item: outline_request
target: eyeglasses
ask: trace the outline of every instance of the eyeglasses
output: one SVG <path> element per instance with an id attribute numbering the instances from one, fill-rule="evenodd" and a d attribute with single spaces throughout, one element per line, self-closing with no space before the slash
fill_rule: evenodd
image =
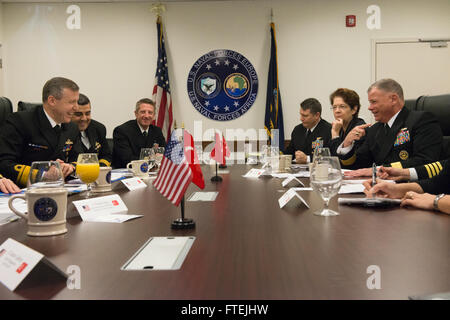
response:
<path id="1" fill-rule="evenodd" d="M 349 106 L 347 105 L 338 105 L 336 106 L 331 106 L 330 109 L 332 111 L 334 111 L 338 109 L 342 110 L 345 109 L 349 108 Z"/>

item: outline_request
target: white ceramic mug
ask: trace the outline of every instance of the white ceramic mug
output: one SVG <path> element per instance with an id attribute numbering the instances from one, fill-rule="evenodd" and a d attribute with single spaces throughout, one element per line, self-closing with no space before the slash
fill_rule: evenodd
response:
<path id="1" fill-rule="evenodd" d="M 26 191 L 24 195 L 15 195 L 10 198 L 8 202 L 9 208 L 17 215 L 27 220 L 28 222 L 28 230 L 27 234 L 31 236 L 49 236 L 63 234 L 67 232 L 66 223 L 67 201 L 67 190 L 63 188 L 34 188 Z M 14 208 L 13 201 L 19 198 L 25 200 L 27 203 L 27 212 L 21 212 Z"/>
<path id="2" fill-rule="evenodd" d="M 100 172 L 98 177 L 94 184 L 93 188 L 92 189 L 93 192 L 107 192 L 112 190 L 111 185 L 111 172 L 112 168 L 110 167 L 100 167 Z"/>
<path id="3" fill-rule="evenodd" d="M 292 160 L 292 155 L 288 154 L 290 155 L 280 155 L 279 164 L 280 172 L 288 172 L 288 170 L 291 166 Z"/>
<path id="4" fill-rule="evenodd" d="M 138 176 L 143 177 L 148 176 L 148 174 L 149 168 L 150 168 L 147 160 L 134 160 L 127 164 L 127 169 L 131 170 L 135 176 Z"/>

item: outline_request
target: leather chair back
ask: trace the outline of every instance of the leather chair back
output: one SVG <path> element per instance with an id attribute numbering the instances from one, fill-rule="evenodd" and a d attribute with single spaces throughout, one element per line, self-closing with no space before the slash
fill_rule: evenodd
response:
<path id="1" fill-rule="evenodd" d="M 416 110 L 423 111 L 427 111 L 435 115 L 439 122 L 441 127 L 444 139 L 443 154 L 441 158 L 445 159 L 450 157 L 450 94 L 442 94 L 444 95 L 428 96 L 421 96 L 418 100 L 417 98 Z"/>
<path id="2" fill-rule="evenodd" d="M 4 97 L 0 97 L 0 127 L 6 120 L 6 118 L 10 115 L 8 114 L 12 114 L 13 110 L 11 101 L 8 98 Z"/>
<path id="3" fill-rule="evenodd" d="M 42 105 L 42 103 L 34 103 L 19 101 L 18 104 L 18 111 L 30 111 L 34 110 L 37 106 Z"/>

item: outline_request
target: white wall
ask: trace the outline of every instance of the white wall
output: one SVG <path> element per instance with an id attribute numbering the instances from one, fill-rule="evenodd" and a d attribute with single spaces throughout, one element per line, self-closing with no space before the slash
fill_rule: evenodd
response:
<path id="1" fill-rule="evenodd" d="M 298 108 L 300 102 L 309 97 L 317 97 L 323 105 L 323 117 L 329 121 L 333 120 L 327 96 L 338 87 L 352 88 L 360 94 L 362 105 L 361 116 L 367 121 L 373 121 L 368 111 L 366 90 L 372 80 L 372 39 L 434 37 L 450 37 L 450 0 L 421 1 L 417 0 L 378 1 L 324 0 L 269 0 L 263 1 L 186 2 L 168 3 L 163 18 L 175 117 L 178 122 L 184 121 L 186 128 L 192 131 L 196 120 L 202 120 L 203 131 L 209 128 L 263 128 L 270 44 L 269 18 L 272 7 L 277 34 L 280 89 L 283 103 L 285 134 L 288 140 L 295 125 L 299 123 Z M 81 3 L 81 30 L 69 30 L 64 26 L 68 15 L 65 11 L 69 4 L 3 4 L 3 17 L 4 93 L 16 106 L 18 100 L 41 101 L 41 88 L 45 81 L 54 76 L 66 76 L 76 81 L 93 102 L 93 117 L 106 124 L 110 137 L 114 127 L 133 117 L 133 106 L 139 98 L 151 96 L 155 73 L 157 49 L 155 16 L 150 10 L 151 2 L 145 3 Z M 224 122 L 209 120 L 195 110 L 187 96 L 187 75 L 194 62 L 202 55 L 213 49 L 229 49 L 239 52 L 249 59 L 257 71 L 260 83 L 257 100 L 251 109 L 237 120 Z M 367 8 L 372 3 L 381 7 L 381 29 L 371 31 L 366 28 Z M 357 27 L 345 28 L 345 17 L 349 13 L 357 16 Z"/>
<path id="2" fill-rule="evenodd" d="M 0 2 L 0 44 L 4 45 L 3 44 L 3 4 L 4 3 Z M 0 96 L 3 96 L 4 93 L 3 88 L 3 68 L 0 68 Z M 3 51 L 1 46 L 0 49 L 0 58 L 2 58 L 2 53 L 4 50 Z"/>

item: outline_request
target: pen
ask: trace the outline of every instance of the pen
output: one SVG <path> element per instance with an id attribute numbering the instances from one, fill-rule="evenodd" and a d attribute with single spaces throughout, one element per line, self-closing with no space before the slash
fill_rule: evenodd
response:
<path id="1" fill-rule="evenodd" d="M 377 168 L 376 163 L 373 163 L 372 168 L 372 186 L 373 188 L 376 184 L 376 182 Z M 373 194 L 372 196 L 374 196 Z"/>

